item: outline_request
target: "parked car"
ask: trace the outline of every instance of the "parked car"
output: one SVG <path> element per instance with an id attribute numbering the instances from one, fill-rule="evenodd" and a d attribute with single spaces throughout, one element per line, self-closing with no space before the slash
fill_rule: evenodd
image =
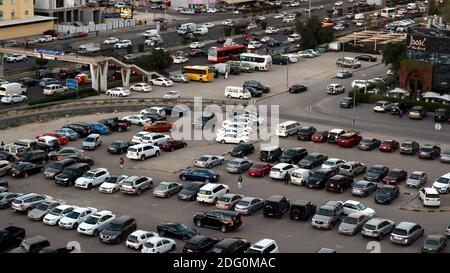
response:
<path id="1" fill-rule="evenodd" d="M 44 166 L 40 164 L 38 164 L 27 162 L 16 162 L 10 170 L 11 176 L 15 177 L 19 177 L 28 178 L 28 176 L 34 174 L 39 173 L 44 171 Z"/>
<path id="2" fill-rule="evenodd" d="M 228 231 L 237 229 L 242 223 L 242 216 L 237 212 L 232 211 L 216 210 L 212 210 L 208 212 L 196 213 L 193 218 L 193 221 L 197 227 L 204 227 L 202 226 L 218 229 L 224 233 Z"/>
<path id="3" fill-rule="evenodd" d="M 342 202 L 338 201 L 328 201 L 327 203 L 321 206 L 313 217 L 311 223 L 313 227 L 321 229 L 322 228 L 326 229 L 330 229 L 339 221 L 341 216 L 342 216 L 344 211 Z"/>
<path id="4" fill-rule="evenodd" d="M 238 157 L 243 157 L 253 153 L 255 150 L 254 145 L 250 143 L 241 143 L 237 145 L 236 145 L 231 152 L 231 156 Z"/>
<path id="5" fill-rule="evenodd" d="M 361 213 L 355 212 L 357 213 L 352 213 L 345 217 L 340 225 L 338 229 L 339 234 L 350 235 L 355 235 L 362 229 L 364 225 L 371 217 L 368 215 Z"/>
<path id="6" fill-rule="evenodd" d="M 441 151 L 440 157 L 440 161 L 443 163 L 450 163 L 450 150 L 446 150 L 442 152 Z"/>
<path id="7" fill-rule="evenodd" d="M 178 193 L 178 198 L 181 200 L 189 200 L 191 201 L 196 200 L 197 196 L 197 194 L 200 190 L 206 183 L 204 182 L 192 182 L 189 184 L 184 186 L 182 190 Z"/>
<path id="8" fill-rule="evenodd" d="M 194 168 L 192 169 L 186 169 L 181 171 L 179 176 L 181 180 L 186 181 L 193 181 L 212 182 L 218 182 L 220 179 L 220 175 L 215 172 L 211 170 L 207 169 L 198 168 Z"/>
<path id="9" fill-rule="evenodd" d="M 380 151 L 383 152 L 394 152 L 399 149 L 399 143 L 395 140 L 383 140 L 380 145 L 379 148 Z"/>
<path id="10" fill-rule="evenodd" d="M 102 144 L 102 137 L 98 134 L 91 134 L 85 138 L 82 144 L 82 148 L 85 150 L 94 150 Z"/>
<path id="11" fill-rule="evenodd" d="M 408 114 L 409 118 L 412 119 L 423 119 L 427 114 L 426 109 L 422 106 L 415 106 L 411 108 Z"/>
<path id="12" fill-rule="evenodd" d="M 224 158 L 223 156 L 215 155 L 204 155 L 194 161 L 194 166 L 203 168 L 207 168 L 209 169 L 215 166 L 222 165 L 224 164 Z M 238 146 L 241 145 L 240 143 Z"/>
<path id="13" fill-rule="evenodd" d="M 359 196 L 366 197 L 371 194 L 371 193 L 376 191 L 378 187 L 376 183 L 362 180 L 363 181 L 359 181 L 354 184 L 351 193 L 355 196 Z"/>
<path id="14" fill-rule="evenodd" d="M 362 203 L 358 201 L 352 200 L 348 200 L 343 203 L 344 211 L 344 215 L 348 215 L 354 212 L 357 212 L 365 214 L 371 217 L 374 217 L 376 213 L 373 209 L 368 207 Z"/>
<path id="15" fill-rule="evenodd" d="M 441 202 L 440 196 L 438 191 L 434 188 L 421 188 L 419 191 L 419 198 L 422 202 L 424 207 L 429 207 L 427 206 L 434 207 L 439 207 Z"/>
<path id="16" fill-rule="evenodd" d="M 108 152 L 112 154 L 122 154 L 126 153 L 129 147 L 133 146 L 133 144 L 129 142 L 125 141 L 114 141 L 108 146 L 107 151 Z"/>
<path id="17" fill-rule="evenodd" d="M 414 243 L 414 242 L 424 235 L 424 231 L 423 227 L 415 223 L 409 222 L 401 222 L 395 226 L 390 236 L 390 240 L 392 243 L 404 245 L 410 245 Z"/>
<path id="18" fill-rule="evenodd" d="M 374 112 L 388 112 L 390 111 L 392 107 L 392 103 L 388 101 L 378 101 L 373 108 Z"/>
<path id="19" fill-rule="evenodd" d="M 378 188 L 375 195 L 375 203 L 382 204 L 391 204 L 399 195 L 399 190 L 398 186 L 386 185 L 388 186 L 383 186 Z"/>
<path id="20" fill-rule="evenodd" d="M 264 202 L 262 199 L 253 197 L 244 197 L 239 199 L 237 203 L 235 204 L 234 209 L 237 212 L 244 215 L 250 215 L 263 208 L 264 204 Z"/>
<path id="21" fill-rule="evenodd" d="M 76 163 L 75 160 L 69 158 L 65 158 L 65 159 L 57 161 L 52 162 L 48 168 L 44 170 L 44 176 L 49 179 L 51 179 L 55 178 L 55 176 L 62 172 L 64 169 Z"/>
<path id="22" fill-rule="evenodd" d="M 311 136 L 311 140 L 314 142 L 318 143 L 322 143 L 327 142 L 328 138 L 329 131 L 317 131 Z"/>
<path id="23" fill-rule="evenodd" d="M 9 252 L 11 253 L 38 253 L 43 249 L 50 246 L 50 243 L 45 237 L 41 236 L 36 236 L 28 238 L 22 240 L 19 247 L 15 248 L 14 249 Z"/>
<path id="24" fill-rule="evenodd" d="M 440 234 L 436 234 L 438 235 L 429 235 L 425 240 L 423 244 L 421 249 L 422 253 L 440 253 L 447 245 L 447 238 Z"/>
<path id="25" fill-rule="evenodd" d="M 76 179 L 74 185 L 77 187 L 87 189 L 91 189 L 94 187 L 101 185 L 110 174 L 107 169 L 103 168 L 97 168 L 95 169 L 89 170 L 80 177 Z"/>
<path id="26" fill-rule="evenodd" d="M 145 191 L 153 188 L 153 182 L 152 178 L 141 176 L 130 176 L 123 180 L 122 185 L 120 189 L 121 192 L 128 194 L 140 195 Z"/>
<path id="27" fill-rule="evenodd" d="M 124 216 L 118 217 L 113 220 L 100 232 L 99 237 L 101 242 L 114 244 L 118 244 L 127 238 L 130 234 L 136 230 L 137 226 L 136 220 L 132 217 L 127 215 L 122 215 Z"/>
<path id="28" fill-rule="evenodd" d="M 126 242 L 126 246 L 137 250 L 141 250 L 145 242 L 149 239 L 153 237 L 160 237 L 158 236 L 160 235 L 155 232 L 140 230 L 136 230 L 129 235 L 128 236 Z"/>
<path id="29" fill-rule="evenodd" d="M 323 164 L 328 158 L 328 156 L 324 154 L 320 153 L 310 153 L 301 160 L 298 165 L 299 165 L 300 168 L 308 169 L 312 169 Z"/>
<path id="30" fill-rule="evenodd" d="M 205 253 L 210 250 L 213 246 L 219 242 L 219 239 L 211 237 L 201 235 L 197 235 L 187 240 L 183 248 L 183 253 Z"/>
<path id="31" fill-rule="evenodd" d="M 231 254 L 235 254 L 244 253 L 250 246 L 251 245 L 249 241 L 244 239 L 238 238 L 225 238 L 214 245 L 207 253 L 216 253 Z"/>
<path id="32" fill-rule="evenodd" d="M 19 211 L 20 212 L 29 212 L 39 204 L 45 201 L 48 201 L 52 199 L 52 197 L 45 195 L 34 193 L 29 193 L 21 195 L 20 195 L 15 198 L 11 203 L 11 209 L 15 212 Z"/>
<path id="33" fill-rule="evenodd" d="M 359 144 L 362 139 L 362 138 L 358 133 L 354 132 L 351 132 L 343 134 L 337 139 L 337 144 L 341 147 L 351 147 L 351 148 Z"/>
<path id="34" fill-rule="evenodd" d="M 177 194 L 183 189 L 183 185 L 180 183 L 173 182 L 169 182 L 163 181 L 158 186 L 154 188 L 153 193 L 154 196 L 161 197 L 165 197 L 167 198 L 173 195 Z"/>
<path id="35" fill-rule="evenodd" d="M 229 194 L 225 194 L 219 197 L 216 203 L 216 207 L 217 209 L 230 210 L 234 210 L 234 208 L 236 205 L 244 196 L 237 194 L 233 194 L 227 193 Z"/>
<path id="36" fill-rule="evenodd" d="M 297 133 L 297 139 L 300 140 L 308 141 L 311 140 L 313 135 L 317 132 L 316 128 L 315 128 L 311 126 L 304 126 L 300 127 Z"/>
<path id="37" fill-rule="evenodd" d="M 43 219 L 43 223 L 49 225 L 53 226 L 58 225 L 59 220 L 72 211 L 77 207 L 70 205 L 62 204 L 52 209 L 45 215 Z"/>
<path id="38" fill-rule="evenodd" d="M 386 219 L 378 218 L 373 218 L 371 219 L 365 223 L 361 231 L 362 236 L 365 237 L 374 238 L 380 240 L 385 236 L 391 233 L 395 226 L 395 225 L 394 221 Z"/>
<path id="39" fill-rule="evenodd" d="M 15 248 L 21 245 L 21 241 L 25 238 L 26 232 L 23 228 L 15 226 L 7 226 L 7 227 L 0 229 L 0 251 L 4 252 L 5 251 L 10 248 Z"/>
<path id="40" fill-rule="evenodd" d="M 351 188 L 353 185 L 353 178 L 347 176 L 339 175 L 335 175 L 327 179 L 325 186 L 327 191 L 331 191 L 343 193 L 345 189 Z"/>
<path id="41" fill-rule="evenodd" d="M 19 196 L 19 194 L 17 193 L 9 192 L 8 191 L 0 193 L 0 209 L 3 209 L 10 208 L 13 200 Z"/>
<path id="42" fill-rule="evenodd" d="M 162 237 L 157 236 L 153 236 L 148 239 L 144 243 L 141 249 L 141 253 L 164 253 L 172 251 L 176 248 L 176 243 L 173 239 Z"/>
<path id="43" fill-rule="evenodd" d="M 128 176 L 124 175 L 120 175 L 122 176 L 110 176 L 106 178 L 102 184 L 100 184 L 99 188 L 99 192 L 106 193 L 113 193 L 119 191 L 121 187 L 123 182 Z"/>
<path id="44" fill-rule="evenodd" d="M 67 186 L 71 186 L 74 185 L 76 180 L 90 170 L 90 168 L 89 164 L 85 163 L 76 163 L 65 168 L 62 172 L 55 176 L 55 183 Z"/>
<path id="45" fill-rule="evenodd" d="M 434 159 L 439 157 L 441 152 L 441 148 L 439 146 L 430 144 L 426 144 L 422 146 L 421 146 L 419 150 L 419 158 L 422 159 L 429 159 L 434 160 Z"/>
<path id="46" fill-rule="evenodd" d="M 308 153 L 306 149 L 302 147 L 295 147 L 293 148 L 287 149 L 283 151 L 282 155 L 280 157 L 280 162 L 285 163 L 295 164 L 297 163 L 305 157 Z"/>
<path id="47" fill-rule="evenodd" d="M 358 148 L 361 150 L 369 150 L 369 151 L 377 148 L 381 145 L 381 141 L 375 138 L 363 138 L 358 145 Z"/>
<path id="48" fill-rule="evenodd" d="M 446 122 L 450 121 L 450 114 L 449 110 L 448 110 L 444 108 L 438 108 L 440 109 L 436 109 L 434 113 L 434 121 L 439 122 Z"/>
<path id="49" fill-rule="evenodd" d="M 356 58 L 354 59 L 358 60 L 370 62 L 375 62 L 377 61 L 377 57 L 374 56 L 369 54 L 362 54 L 354 57 Z"/>
<path id="50" fill-rule="evenodd" d="M 284 213 L 288 212 L 290 208 L 290 202 L 286 197 L 278 195 L 274 195 L 267 198 L 264 202 L 263 213 L 264 217 L 268 217 L 270 216 L 278 218 L 282 217 Z"/>
<path id="51" fill-rule="evenodd" d="M 157 227 L 158 232 L 161 237 L 168 236 L 177 238 L 186 241 L 197 235 L 199 235 L 199 232 L 195 229 L 190 228 L 184 224 L 168 222 L 168 223 L 159 224 Z"/>
<path id="52" fill-rule="evenodd" d="M 27 213 L 28 218 L 34 221 L 42 221 L 42 220 L 47 213 L 48 213 L 53 209 L 61 205 L 61 201 L 52 200 L 48 200 L 50 201 L 45 201 L 38 204 L 32 209 Z"/>
<path id="53" fill-rule="evenodd" d="M 316 206 L 313 202 L 305 200 L 298 200 L 291 204 L 290 209 L 290 218 L 294 220 L 298 220 L 307 221 L 316 213 Z"/>
<path id="54" fill-rule="evenodd" d="M 84 221 L 78 226 L 77 231 L 82 234 L 88 235 L 96 237 L 108 224 L 116 218 L 116 215 L 109 211 L 104 210 L 92 214 L 87 217 L 85 221 Z"/>
<path id="55" fill-rule="evenodd" d="M 251 167 L 253 163 L 250 161 L 246 159 L 237 158 L 239 159 L 234 159 L 228 162 L 227 166 L 226 168 L 229 173 L 242 173 L 246 171 Z"/>
<path id="56" fill-rule="evenodd" d="M 397 185 L 403 181 L 405 181 L 407 177 L 407 173 L 405 170 L 399 169 L 391 169 L 383 179 L 383 183 L 393 185 Z"/>
<path id="57" fill-rule="evenodd" d="M 410 140 L 406 140 L 402 142 L 400 146 L 400 153 L 403 154 L 408 154 L 412 155 L 416 154 L 419 150 L 420 146 L 419 145 L 416 141 Z"/>

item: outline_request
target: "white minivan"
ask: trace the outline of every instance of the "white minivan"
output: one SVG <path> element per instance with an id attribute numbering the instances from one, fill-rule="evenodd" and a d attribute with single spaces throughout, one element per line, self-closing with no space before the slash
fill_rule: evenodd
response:
<path id="1" fill-rule="evenodd" d="M 19 83 L 7 83 L 0 86 L 0 96 L 15 95 L 25 95 L 27 91 L 27 89 L 23 84 Z"/>
<path id="2" fill-rule="evenodd" d="M 290 180 L 291 184 L 301 185 L 305 185 L 307 177 L 309 176 L 310 172 L 310 170 L 299 168 L 297 169 L 296 169 L 291 173 Z"/>
<path id="3" fill-rule="evenodd" d="M 212 204 L 216 203 L 217 200 L 223 195 L 229 193 L 229 189 L 228 185 L 223 184 L 209 183 L 200 188 L 198 193 L 197 196 L 197 201 L 200 202 Z"/>
<path id="4" fill-rule="evenodd" d="M 247 90 L 242 87 L 234 86 L 227 86 L 225 89 L 225 94 L 224 92 L 225 97 L 230 98 L 247 99 L 251 98 L 251 93 Z"/>
<path id="5" fill-rule="evenodd" d="M 278 136 L 286 137 L 297 133 L 299 128 L 300 128 L 300 123 L 299 123 L 296 121 L 287 121 L 280 124 L 279 123 L 275 134 Z"/>
<path id="6" fill-rule="evenodd" d="M 66 87 L 63 86 L 59 84 L 49 84 L 51 85 L 46 85 L 43 90 L 43 94 L 46 95 L 56 95 L 60 93 L 64 93 L 67 90 Z"/>

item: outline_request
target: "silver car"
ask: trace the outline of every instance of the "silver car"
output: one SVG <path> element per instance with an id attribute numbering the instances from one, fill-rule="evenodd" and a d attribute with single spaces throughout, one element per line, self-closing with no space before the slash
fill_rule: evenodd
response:
<path id="1" fill-rule="evenodd" d="M 353 185 L 353 187 L 351 193 L 355 196 L 360 196 L 365 197 L 369 195 L 377 190 L 377 184 L 373 182 L 362 180 L 357 182 Z"/>
<path id="2" fill-rule="evenodd" d="M 357 176 L 365 173 L 367 169 L 367 166 L 361 163 L 353 161 L 349 162 L 347 162 L 343 164 L 339 167 L 339 174 L 348 176 L 355 177 Z"/>
<path id="3" fill-rule="evenodd" d="M 29 193 L 20 196 L 14 199 L 11 204 L 11 209 L 14 211 L 28 212 L 38 205 L 39 204 L 45 201 L 48 201 L 52 199 L 52 197 L 45 195 L 34 193 Z"/>
<path id="4" fill-rule="evenodd" d="M 0 163 L 0 176 L 4 175 L 9 174 L 10 171 L 12 167 L 12 165 L 9 161 L 3 160 L 1 160 Z"/>
<path id="5" fill-rule="evenodd" d="M 250 215 L 262 208 L 263 208 L 264 204 L 264 202 L 262 199 L 253 197 L 244 197 L 236 204 L 234 209 L 235 211 L 245 215 Z"/>
<path id="6" fill-rule="evenodd" d="M 131 176 L 122 181 L 122 185 L 120 189 L 120 191 L 124 193 L 131 194 L 139 195 L 144 192 L 144 191 L 152 188 L 153 187 L 153 183 L 152 178 L 135 176 Z"/>
<path id="7" fill-rule="evenodd" d="M 345 217 L 339 227 L 338 232 L 342 234 L 349 235 L 356 235 L 356 233 L 360 231 L 365 223 L 370 219 L 370 216 L 360 213 L 356 212 L 358 213 L 353 213 L 349 214 L 346 218 Z"/>
<path id="8" fill-rule="evenodd" d="M 183 189 L 183 185 L 180 183 L 173 182 L 169 182 L 163 181 L 153 190 L 153 195 L 159 197 L 165 197 L 163 198 L 169 197 L 173 195 L 177 194 Z"/>
<path id="9" fill-rule="evenodd" d="M 54 208 L 62 204 L 60 203 L 62 202 L 54 201 L 46 201 L 39 204 L 33 209 L 30 212 L 29 210 L 28 217 L 32 220 L 37 221 L 41 221 L 45 215 L 51 211 Z"/>
<path id="10" fill-rule="evenodd" d="M 393 243 L 405 245 L 410 245 L 414 243 L 414 242 L 424 235 L 424 231 L 423 227 L 415 223 L 409 222 L 402 222 L 395 226 L 390 236 L 390 241 Z"/>
<path id="11" fill-rule="evenodd" d="M 313 217 L 311 221 L 312 226 L 318 228 L 331 229 L 334 225 L 336 223 L 340 220 L 340 218 L 343 214 L 344 211 L 342 202 L 338 201 L 328 201 L 326 204 L 319 208 L 319 209 Z"/>
<path id="12" fill-rule="evenodd" d="M 223 156 L 211 155 L 203 155 L 198 159 L 194 161 L 194 165 L 198 167 L 205 168 L 211 168 L 211 167 L 220 165 L 224 164 L 224 158 Z"/>
<path id="13" fill-rule="evenodd" d="M 419 188 L 423 186 L 422 185 L 426 184 L 428 178 L 426 173 L 421 171 L 413 171 L 407 179 L 406 184 L 407 186 L 415 188 Z"/>
<path id="14" fill-rule="evenodd" d="M 380 240 L 386 235 L 390 233 L 391 233 L 395 226 L 395 225 L 394 221 L 386 219 L 378 218 L 373 218 L 364 224 L 361 233 L 363 237 L 378 238 L 376 239 Z"/>
<path id="15" fill-rule="evenodd" d="M 440 160 L 443 163 L 450 163 L 450 150 L 446 150 L 442 152 L 441 151 Z"/>
<path id="16" fill-rule="evenodd" d="M 226 168 L 229 173 L 242 173 L 246 171 L 252 166 L 252 162 L 246 159 L 237 158 L 232 160 L 227 164 L 227 168 Z"/>

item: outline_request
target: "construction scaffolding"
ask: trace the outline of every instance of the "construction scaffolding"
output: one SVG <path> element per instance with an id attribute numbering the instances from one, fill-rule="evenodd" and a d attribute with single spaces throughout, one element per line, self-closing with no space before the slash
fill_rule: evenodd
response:
<path id="1" fill-rule="evenodd" d="M 360 32 L 356 32 L 337 39 L 339 41 L 344 44 L 352 42 L 354 46 L 360 45 L 360 46 L 369 48 L 373 48 L 375 52 L 389 43 L 401 42 L 406 39 L 406 33 L 401 33 L 387 32 L 377 31 L 365 30 Z"/>

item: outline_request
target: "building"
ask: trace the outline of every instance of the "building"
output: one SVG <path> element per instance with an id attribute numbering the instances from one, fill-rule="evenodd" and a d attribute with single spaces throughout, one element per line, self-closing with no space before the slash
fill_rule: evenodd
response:
<path id="1" fill-rule="evenodd" d="M 86 4 L 86 0 L 35 0 L 35 14 L 40 15 L 54 17 L 56 18 L 56 23 L 60 24 L 63 23 L 70 23 L 79 22 L 90 23 L 88 22 L 100 23 L 101 19 L 101 11 L 99 7 L 98 3 Z"/>
<path id="2" fill-rule="evenodd" d="M 431 28 L 410 28 L 408 32 L 406 41 L 407 51 L 407 59 L 401 62 L 400 75 L 400 87 L 409 91 L 414 96 L 420 96 L 427 92 L 434 92 L 440 94 L 450 94 L 450 31 Z"/>
<path id="3" fill-rule="evenodd" d="M 173 9 L 184 8 L 188 8 L 192 9 L 197 8 L 207 8 L 214 7 L 217 1 L 213 0 L 172 0 L 170 1 L 170 5 Z"/>
<path id="4" fill-rule="evenodd" d="M 19 37 L 41 34 L 45 31 L 53 28 L 53 18 L 40 16 L 35 16 L 34 11 L 34 5 L 33 0 L 0 0 L 0 39 L 3 40 L 13 39 Z"/>

